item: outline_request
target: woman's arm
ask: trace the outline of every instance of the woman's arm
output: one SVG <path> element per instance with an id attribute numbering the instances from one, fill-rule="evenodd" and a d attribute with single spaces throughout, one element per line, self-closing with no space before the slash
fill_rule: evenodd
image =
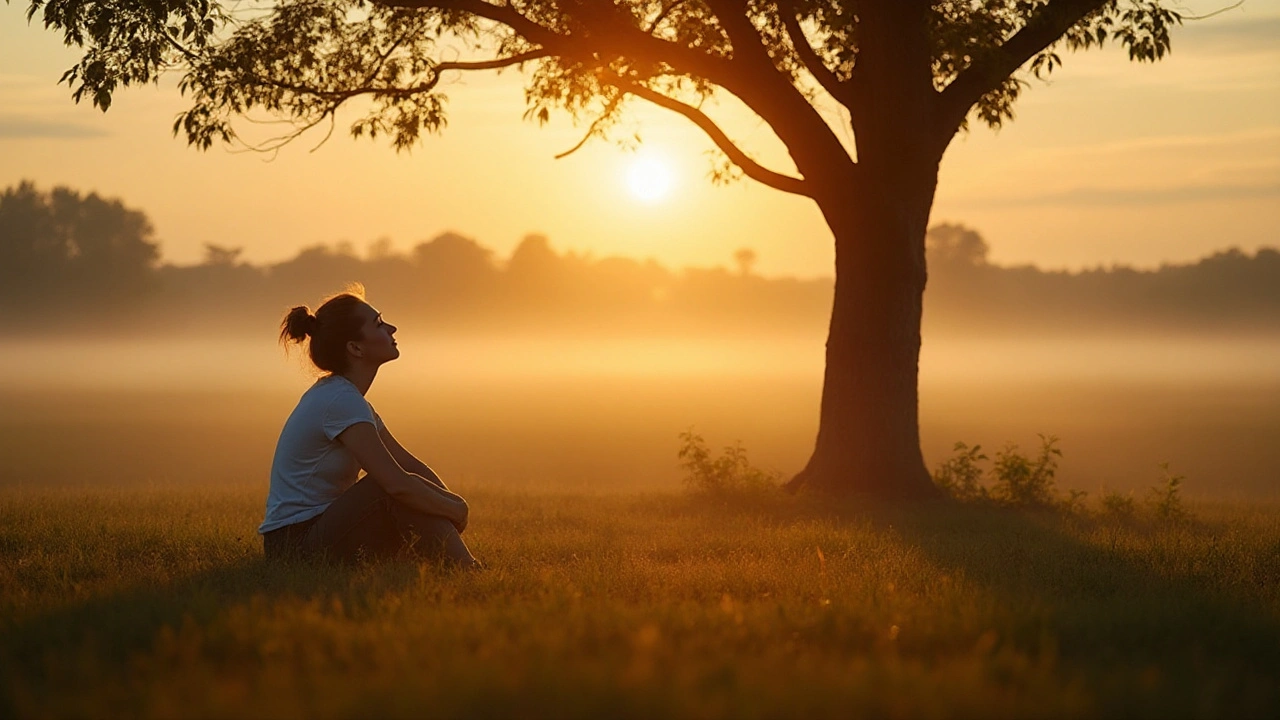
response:
<path id="1" fill-rule="evenodd" d="M 419 475 L 444 490 L 448 490 L 447 486 L 432 469 L 401 445 L 384 425 L 379 429 L 379 437 L 386 448 L 398 464 L 408 472 Z"/>
<path id="2" fill-rule="evenodd" d="M 393 498 L 425 513 L 442 516 L 449 519 L 461 533 L 467 525 L 469 509 L 465 501 L 460 496 L 430 482 L 423 476 L 406 471 L 395 459 L 383 443 L 378 431 L 371 423 L 359 422 L 345 429 L 336 437 L 355 457 L 362 468 Z"/>

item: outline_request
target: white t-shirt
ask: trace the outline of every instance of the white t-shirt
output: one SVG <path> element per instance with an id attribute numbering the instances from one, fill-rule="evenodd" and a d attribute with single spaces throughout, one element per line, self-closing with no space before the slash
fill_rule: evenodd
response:
<path id="1" fill-rule="evenodd" d="M 318 516 L 338 497 L 357 481 L 360 467 L 354 456 L 335 438 L 355 423 L 369 422 L 379 429 L 383 428 L 382 420 L 354 384 L 342 376 L 332 375 L 317 380 L 302 396 L 284 426 L 277 444 L 271 470 L 265 518 L 257 532 L 261 534 Z"/>

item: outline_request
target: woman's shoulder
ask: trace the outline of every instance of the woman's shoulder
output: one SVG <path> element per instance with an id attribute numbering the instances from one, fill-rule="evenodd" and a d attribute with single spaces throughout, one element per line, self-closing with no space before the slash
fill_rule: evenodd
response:
<path id="1" fill-rule="evenodd" d="M 317 379 L 303 394 L 299 400 L 299 405 L 313 406 L 317 405 L 326 406 L 341 398 L 350 400 L 352 395 L 363 400 L 359 392 L 350 382 L 340 376 L 329 375 Z"/>

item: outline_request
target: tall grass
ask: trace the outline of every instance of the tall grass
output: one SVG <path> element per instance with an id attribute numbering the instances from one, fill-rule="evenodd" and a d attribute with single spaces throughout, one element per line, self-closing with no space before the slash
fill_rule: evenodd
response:
<path id="1" fill-rule="evenodd" d="M 281 717 L 784 717 L 1275 716 L 1280 703 L 1280 509 L 1235 507 L 1197 511 L 1192 522 L 1157 524 L 1118 523 L 1097 514 L 1027 513 L 980 505 L 926 508 L 845 506 L 776 494 L 712 504 L 705 494 L 548 495 L 471 491 L 474 519 L 467 538 L 490 569 L 472 574 L 408 562 L 348 568 L 304 564 L 265 566 L 254 530 L 262 509 L 260 491 L 0 491 L 0 717 Z"/>

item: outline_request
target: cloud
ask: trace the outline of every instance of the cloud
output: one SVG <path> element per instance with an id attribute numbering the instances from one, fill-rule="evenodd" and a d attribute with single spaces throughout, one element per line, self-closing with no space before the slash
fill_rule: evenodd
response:
<path id="1" fill-rule="evenodd" d="M 1173 31 L 1173 48 L 1175 52 L 1181 49 L 1198 49 L 1218 51 L 1230 54 L 1280 49 L 1280 16 L 1266 16 L 1247 19 L 1238 17 L 1228 18 L 1220 17 L 1197 21 L 1187 21 L 1184 26 Z"/>
<path id="2" fill-rule="evenodd" d="M 1237 131 L 1211 134 L 1172 134 L 1128 137 L 1084 144 L 1069 144 L 1032 149 L 1027 152 L 1037 166 L 1053 162 L 1109 159 L 1130 156 L 1129 162 L 1138 162 L 1133 156 L 1174 156 L 1187 157 L 1198 154 L 1206 160 L 1226 158 L 1242 158 L 1254 160 L 1280 157 L 1280 126 L 1251 128 Z M 1280 164 L 1268 159 L 1267 165 L 1280 169 Z"/>
<path id="3" fill-rule="evenodd" d="M 0 116 L 0 139 L 63 138 L 82 138 L 103 137 L 109 134 L 105 130 L 86 124 L 15 117 Z"/>
<path id="4" fill-rule="evenodd" d="M 1209 185 L 1202 184 L 1174 186 L 1158 188 L 1118 188 L 1086 187 L 1029 195 L 964 199 L 958 198 L 953 202 L 984 206 L 1122 206 L 1182 204 L 1239 200 L 1280 199 L 1280 182 L 1263 182 L 1252 184 Z"/>

